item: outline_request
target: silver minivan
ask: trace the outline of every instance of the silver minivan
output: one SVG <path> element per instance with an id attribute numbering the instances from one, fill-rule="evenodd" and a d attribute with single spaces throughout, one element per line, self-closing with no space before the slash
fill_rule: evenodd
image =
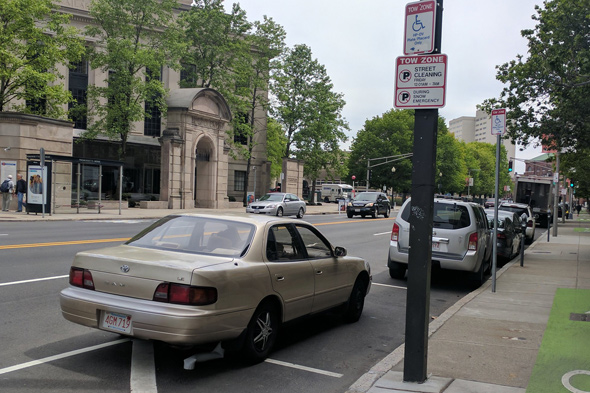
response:
<path id="1" fill-rule="evenodd" d="M 485 212 L 482 206 L 474 203 L 454 200 L 436 198 L 434 201 L 432 243 L 432 263 L 446 269 L 464 271 L 472 273 L 472 277 L 480 284 L 484 282 L 485 274 L 491 269 L 492 251 L 491 235 Z M 389 274 L 392 278 L 401 279 L 405 277 L 408 263 L 410 236 L 410 225 L 411 199 L 407 199 L 402 206 L 394 222 L 391 235 L 388 259 Z"/>

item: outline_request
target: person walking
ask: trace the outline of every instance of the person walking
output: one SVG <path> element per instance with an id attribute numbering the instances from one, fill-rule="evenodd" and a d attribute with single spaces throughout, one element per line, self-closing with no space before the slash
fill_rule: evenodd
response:
<path id="1" fill-rule="evenodd" d="M 2 211 L 8 211 L 9 209 L 10 203 L 12 199 L 12 195 L 14 194 L 14 183 L 12 180 L 12 175 L 8 175 L 4 182 L 0 186 L 0 190 L 2 194 Z"/>
<path id="2" fill-rule="evenodd" d="M 22 212 L 23 205 L 25 205 L 24 199 L 26 195 L 27 189 L 27 185 L 21 174 L 17 174 L 16 192 L 18 200 L 18 205 L 17 212 Z"/>

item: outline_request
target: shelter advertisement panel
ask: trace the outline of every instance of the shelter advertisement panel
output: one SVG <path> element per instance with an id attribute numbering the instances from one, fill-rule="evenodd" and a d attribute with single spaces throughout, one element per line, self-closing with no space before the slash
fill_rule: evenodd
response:
<path id="1" fill-rule="evenodd" d="M 48 179 L 47 174 L 48 173 L 47 166 L 42 167 L 40 166 L 29 166 L 28 169 L 27 180 L 28 178 L 27 197 L 27 204 L 38 205 L 47 204 L 47 194 L 48 196 L 47 179 Z"/>

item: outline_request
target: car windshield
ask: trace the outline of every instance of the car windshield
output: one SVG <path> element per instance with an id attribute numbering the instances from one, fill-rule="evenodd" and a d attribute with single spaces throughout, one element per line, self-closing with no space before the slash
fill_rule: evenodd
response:
<path id="1" fill-rule="evenodd" d="M 283 194 L 274 194 L 270 193 L 272 194 L 266 194 L 259 199 L 259 201 L 272 201 L 279 202 L 283 200 Z"/>
<path id="2" fill-rule="evenodd" d="M 371 201 L 376 201 L 377 197 L 377 194 L 365 192 L 362 192 L 358 194 L 357 195 L 354 199 L 354 200 Z"/>
<path id="3" fill-rule="evenodd" d="M 255 230 L 254 225 L 235 221 L 205 217 L 177 216 L 168 216 L 158 221 L 125 243 L 132 246 L 181 252 L 239 257 L 245 255 L 250 246 Z"/>
<path id="4" fill-rule="evenodd" d="M 343 188 L 342 191 L 347 193 L 351 193 L 352 192 L 352 188 Z"/>

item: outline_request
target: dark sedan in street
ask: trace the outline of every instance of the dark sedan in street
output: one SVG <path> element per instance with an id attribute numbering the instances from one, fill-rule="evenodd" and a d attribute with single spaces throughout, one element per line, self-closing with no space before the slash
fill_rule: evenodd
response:
<path id="1" fill-rule="evenodd" d="M 368 214 L 374 218 L 381 214 L 386 218 L 388 218 L 390 214 L 391 208 L 390 202 L 386 194 L 381 192 L 361 192 L 354 197 L 347 205 L 346 209 L 348 218 L 351 218 L 355 215 L 361 215 L 364 219 Z"/>
<path id="2" fill-rule="evenodd" d="M 524 233 L 521 219 L 517 213 L 498 210 L 498 219 L 497 236 L 496 240 L 497 244 L 497 256 L 507 262 L 520 253 L 521 243 L 523 241 Z M 494 227 L 494 209 L 487 209 L 485 210 L 491 231 Z"/>

